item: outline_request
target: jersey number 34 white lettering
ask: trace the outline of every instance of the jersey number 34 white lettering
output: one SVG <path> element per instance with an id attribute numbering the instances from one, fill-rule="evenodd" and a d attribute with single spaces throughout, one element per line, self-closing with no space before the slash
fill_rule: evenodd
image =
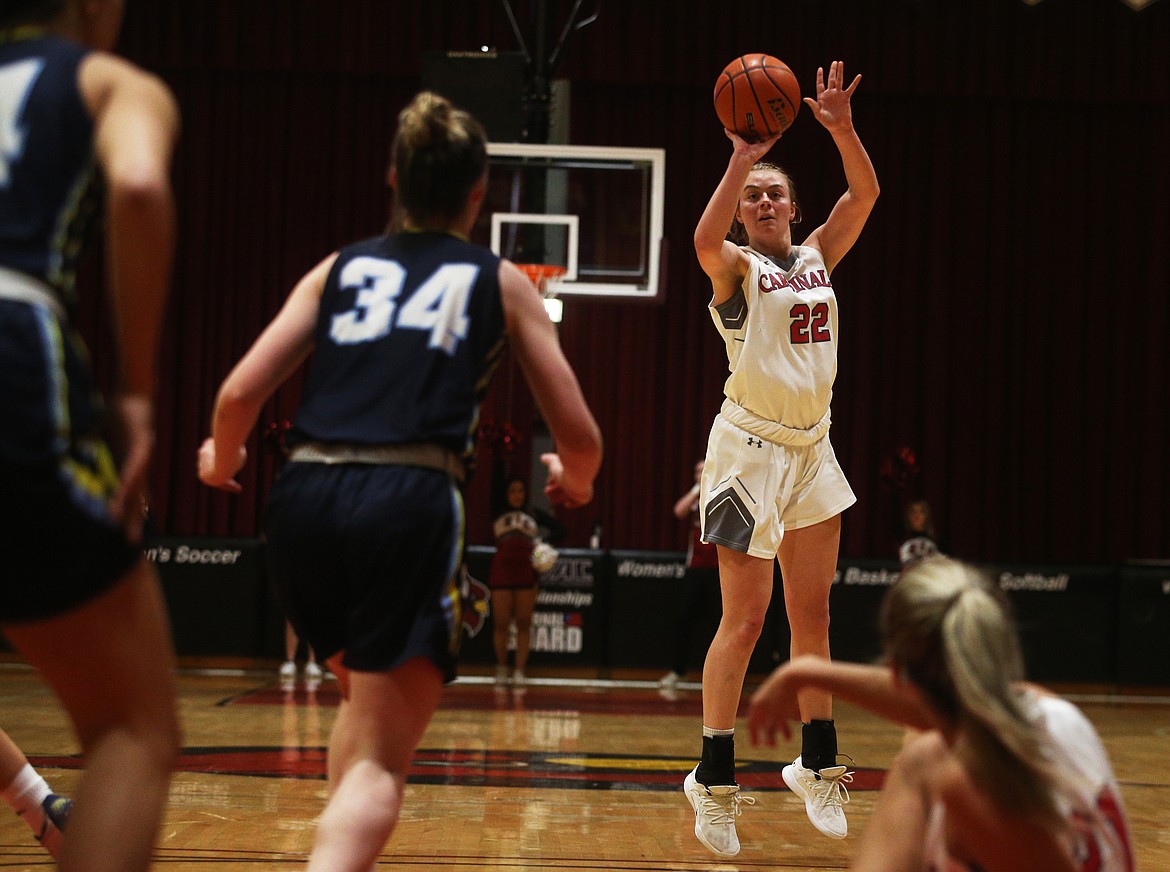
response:
<path id="1" fill-rule="evenodd" d="M 439 349 L 453 356 L 459 342 L 467 336 L 470 324 L 467 313 L 471 289 L 478 275 L 479 266 L 467 263 L 444 264 L 423 281 L 400 308 L 397 302 L 403 287 L 407 271 L 396 261 L 364 256 L 355 258 L 344 265 L 339 276 L 340 290 L 357 290 L 354 308 L 334 316 L 331 322 L 330 337 L 339 345 L 355 344 L 380 339 L 395 329 L 416 329 L 430 332 L 428 347 Z"/>
<path id="2" fill-rule="evenodd" d="M 35 58 L 14 63 L 0 68 L 0 187 L 6 187 L 10 184 L 12 164 L 19 160 L 24 150 L 24 132 L 19 123 L 29 93 L 43 67 L 43 61 Z"/>

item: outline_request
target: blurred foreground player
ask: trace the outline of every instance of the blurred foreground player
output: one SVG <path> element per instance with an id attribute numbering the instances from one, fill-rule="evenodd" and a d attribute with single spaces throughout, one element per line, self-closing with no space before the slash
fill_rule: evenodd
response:
<path id="1" fill-rule="evenodd" d="M 179 120 L 173 97 L 160 81 L 111 53 L 124 11 L 120 0 L 9 0 L 0 5 L 0 422 L 0 549 L 6 557 L 0 592 L 0 624 L 9 641 L 43 676 L 68 712 L 86 760 L 60 861 L 61 870 L 141 870 L 149 867 L 179 739 L 169 624 L 157 579 L 140 546 L 146 481 L 154 440 L 155 358 L 173 256 L 176 217 L 168 173 Z M 103 438 L 106 421 L 84 348 L 69 319 L 75 308 L 74 277 L 83 242 L 100 213 L 121 383 L 112 407 L 123 456 L 119 469 Z"/>
<path id="2" fill-rule="evenodd" d="M 799 719 L 798 693 L 814 686 L 914 729 L 892 767 L 850 867 L 855 872 L 1036 872 L 1134 872 L 1133 852 L 1120 792 L 1105 748 L 1090 722 L 1076 706 L 1023 681 L 1022 654 L 1006 600 L 999 587 L 972 567 L 946 557 L 928 557 L 905 570 L 886 594 L 881 615 L 886 665 L 839 664 L 812 655 L 793 660 L 777 669 L 753 696 L 748 720 L 753 741 L 774 744 L 776 731 L 788 736 L 791 722 Z"/>

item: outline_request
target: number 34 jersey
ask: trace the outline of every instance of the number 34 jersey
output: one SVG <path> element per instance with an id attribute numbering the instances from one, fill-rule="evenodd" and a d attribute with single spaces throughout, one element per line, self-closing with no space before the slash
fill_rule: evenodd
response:
<path id="1" fill-rule="evenodd" d="M 710 310 L 716 326 L 724 340 L 731 373 L 725 383 L 724 394 L 735 403 L 767 421 L 802 430 L 812 428 L 828 413 L 837 369 L 837 302 L 827 269 L 818 250 L 808 246 L 793 246 L 791 264 L 783 265 L 745 246 L 752 264 L 740 288 L 731 298 Z"/>
<path id="2" fill-rule="evenodd" d="M 0 265 L 47 282 L 67 307 L 73 306 L 73 280 L 82 243 L 99 207 L 99 184 L 93 156 L 93 124 L 78 87 L 78 70 L 88 53 L 86 48 L 30 29 L 0 32 Z"/>
<path id="3" fill-rule="evenodd" d="M 342 248 L 325 283 L 316 328 L 316 346 L 291 441 L 307 438 L 330 443 L 387 444 L 432 442 L 462 454 L 473 448 L 479 408 L 505 343 L 505 324 L 498 277 L 499 258 L 484 248 L 445 233 L 405 232 L 362 241 Z"/>

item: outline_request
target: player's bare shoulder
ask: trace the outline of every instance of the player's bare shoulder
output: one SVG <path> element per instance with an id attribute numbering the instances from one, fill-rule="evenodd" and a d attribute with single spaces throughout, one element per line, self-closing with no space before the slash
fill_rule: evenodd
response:
<path id="1" fill-rule="evenodd" d="M 112 53 L 95 50 L 87 55 L 78 72 L 78 86 L 92 117 L 100 120 L 115 99 L 122 99 L 155 117 L 159 122 L 177 130 L 180 115 L 178 105 L 170 89 L 161 78 Z"/>
<path id="2" fill-rule="evenodd" d="M 719 261 L 709 269 L 705 263 L 704 268 L 711 282 L 713 293 L 712 305 L 718 305 L 732 298 L 740 288 L 751 269 L 751 256 L 746 249 L 729 240 L 724 240 Z"/>
<path id="3" fill-rule="evenodd" d="M 498 276 L 501 299 L 505 315 L 507 329 L 510 335 L 519 327 L 521 321 L 533 321 L 542 326 L 548 319 L 544 309 L 540 293 L 525 273 L 511 261 L 501 257 L 499 265 Z"/>

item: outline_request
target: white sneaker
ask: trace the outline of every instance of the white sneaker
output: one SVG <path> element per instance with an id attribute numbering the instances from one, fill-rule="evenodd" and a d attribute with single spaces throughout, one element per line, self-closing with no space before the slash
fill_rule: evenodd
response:
<path id="1" fill-rule="evenodd" d="M 727 857 L 734 856 L 741 851 L 734 818 L 742 813 L 740 804 L 752 805 L 756 802 L 754 798 L 740 795 L 739 785 L 728 785 L 708 787 L 697 782 L 695 774 L 697 767 L 684 778 L 684 792 L 695 813 L 695 834 L 699 841 L 717 855 Z"/>
<path id="2" fill-rule="evenodd" d="M 525 673 L 518 669 L 513 672 L 512 679 L 513 688 L 522 688 L 526 686 L 527 680 Z"/>
<path id="3" fill-rule="evenodd" d="M 509 683 L 509 670 L 507 666 L 503 665 L 497 665 L 495 673 L 495 681 L 496 685 L 501 686 L 505 685 Z"/>
<path id="4" fill-rule="evenodd" d="M 675 671 L 671 671 L 658 680 L 658 684 L 659 688 L 665 690 L 675 690 L 682 679 L 681 675 Z"/>
<path id="5" fill-rule="evenodd" d="M 323 671 L 317 662 L 313 661 L 308 661 L 304 668 L 304 676 L 307 681 L 315 681 L 320 682 L 323 677 Z"/>
<path id="6" fill-rule="evenodd" d="M 285 682 L 290 681 L 295 681 L 297 674 L 297 667 L 295 661 L 291 660 L 286 660 L 281 666 L 279 670 L 279 676 L 280 680 Z"/>
<path id="7" fill-rule="evenodd" d="M 798 756 L 794 762 L 783 769 L 783 778 L 788 787 L 805 801 L 807 815 L 814 826 L 823 834 L 831 838 L 841 839 L 846 837 L 848 830 L 843 804 L 850 802 L 846 785 L 853 781 L 853 774 L 843 765 L 823 768 L 819 774 L 803 766 L 802 759 Z"/>

